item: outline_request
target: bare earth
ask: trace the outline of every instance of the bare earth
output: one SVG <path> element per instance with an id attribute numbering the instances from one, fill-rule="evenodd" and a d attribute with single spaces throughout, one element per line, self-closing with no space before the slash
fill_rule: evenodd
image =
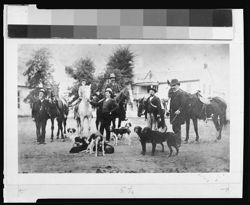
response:
<path id="1" fill-rule="evenodd" d="M 190 127 L 190 140 L 188 144 L 181 144 L 179 155 L 168 158 L 169 151 L 165 142 L 165 152 L 161 152 L 161 146 L 157 144 L 155 156 L 151 156 L 151 144 L 147 144 L 147 152 L 145 156 L 141 155 L 141 145 L 136 134 L 132 130 L 132 145 L 128 146 L 125 141 L 119 141 L 118 146 L 115 146 L 115 153 L 97 157 L 84 153 L 70 154 L 69 152 L 73 143 L 68 141 L 64 142 L 60 139 L 50 142 L 50 120 L 47 124 L 46 139 L 46 145 L 36 145 L 35 124 L 30 117 L 18 118 L 18 130 L 19 172 L 22 173 L 95 173 L 145 173 L 196 172 L 229 172 L 229 147 L 230 125 L 227 125 L 222 132 L 222 140 L 215 142 L 216 136 L 216 132 L 213 124 L 210 120 L 207 124 L 203 121 L 199 121 L 199 125 L 200 143 L 195 142 L 195 135 L 192 124 Z M 146 123 L 143 118 L 128 118 L 134 127 L 138 125 L 144 127 Z M 68 127 L 76 127 L 75 119 L 69 118 L 67 122 Z M 182 135 L 183 141 L 185 134 L 185 126 L 182 126 Z M 169 124 L 169 119 L 167 119 L 168 127 L 169 132 L 172 128 Z M 93 132 L 95 131 L 94 127 L 94 118 L 92 122 Z M 57 130 L 57 126 L 55 126 L 54 134 Z"/>

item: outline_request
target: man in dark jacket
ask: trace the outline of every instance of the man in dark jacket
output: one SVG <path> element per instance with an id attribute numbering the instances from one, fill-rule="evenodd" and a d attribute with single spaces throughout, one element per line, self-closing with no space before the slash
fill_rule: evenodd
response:
<path id="1" fill-rule="evenodd" d="M 153 130 L 157 130 L 157 118 L 161 118 L 160 117 L 162 114 L 162 110 L 161 103 L 160 99 L 156 96 L 155 97 L 155 93 L 158 91 L 152 86 L 148 89 L 148 91 L 150 95 L 147 99 L 145 105 L 145 116 L 147 120 L 148 126 L 149 127 Z"/>
<path id="2" fill-rule="evenodd" d="M 180 147 L 181 143 L 181 125 L 185 123 L 186 113 L 185 105 L 188 93 L 180 89 L 180 82 L 176 79 L 172 79 L 170 83 L 171 89 L 169 90 L 170 104 L 170 122 L 172 125 L 173 132 L 176 133 L 178 137 L 178 141 L 177 142 L 179 145 Z"/>
<path id="3" fill-rule="evenodd" d="M 112 117 L 113 112 L 117 110 L 115 109 L 118 109 L 118 106 L 114 99 L 111 98 L 112 92 L 113 91 L 109 88 L 107 88 L 105 92 L 105 98 L 102 99 L 97 102 L 90 101 L 90 104 L 96 106 L 100 106 L 101 112 L 102 110 L 101 117 L 101 121 L 100 132 L 103 136 L 104 128 L 106 132 L 106 140 L 109 141 L 110 141 L 110 128 Z"/>

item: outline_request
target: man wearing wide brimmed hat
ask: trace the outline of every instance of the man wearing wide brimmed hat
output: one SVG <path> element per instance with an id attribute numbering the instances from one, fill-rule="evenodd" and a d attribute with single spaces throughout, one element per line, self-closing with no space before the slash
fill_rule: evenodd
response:
<path id="1" fill-rule="evenodd" d="M 101 110 L 101 120 L 100 133 L 103 135 L 105 129 L 106 133 L 106 140 L 109 141 L 110 139 L 110 127 L 113 113 L 118 109 L 118 105 L 114 99 L 112 98 L 111 97 L 113 93 L 111 88 L 107 88 L 105 91 L 105 97 L 97 102 L 90 101 L 90 104 L 96 106 L 98 106 Z"/>
<path id="2" fill-rule="evenodd" d="M 155 88 L 152 84 L 148 89 L 149 95 L 150 95 L 147 99 L 145 105 L 145 117 L 147 120 L 148 127 L 149 127 L 153 130 L 157 130 L 157 118 L 161 118 L 160 117 L 162 114 L 162 110 L 161 103 L 160 99 L 154 94 L 157 92 L 156 86 Z"/>
<path id="3" fill-rule="evenodd" d="M 113 94 L 112 94 L 114 98 L 121 90 L 121 87 L 118 85 L 116 81 L 116 77 L 114 73 L 111 73 L 109 77 L 110 81 L 105 87 L 105 91 L 108 87 L 109 88 L 111 89 Z"/>
<path id="4" fill-rule="evenodd" d="M 172 128 L 175 134 L 176 133 L 178 137 L 178 141 L 179 147 L 181 144 L 181 125 L 185 123 L 185 115 L 186 110 L 184 109 L 185 105 L 185 100 L 186 98 L 184 97 L 187 93 L 181 89 L 180 88 L 180 82 L 177 80 L 179 79 L 172 79 L 170 83 L 169 84 L 171 88 L 170 87 L 169 94 L 170 99 L 171 97 L 170 104 L 170 123 L 172 124 Z"/>

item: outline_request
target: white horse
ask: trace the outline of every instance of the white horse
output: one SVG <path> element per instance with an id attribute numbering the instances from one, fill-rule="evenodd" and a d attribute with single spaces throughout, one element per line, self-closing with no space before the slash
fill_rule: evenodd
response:
<path id="1" fill-rule="evenodd" d="M 84 128 L 84 124 L 85 118 L 87 121 L 87 125 L 89 133 L 91 129 L 91 122 L 93 118 L 93 116 L 92 111 L 93 111 L 91 106 L 89 102 L 88 101 L 90 97 L 90 86 L 85 86 L 85 93 L 83 97 L 82 95 L 82 99 L 78 106 L 77 115 L 76 119 L 77 123 L 78 134 L 83 134 Z"/>

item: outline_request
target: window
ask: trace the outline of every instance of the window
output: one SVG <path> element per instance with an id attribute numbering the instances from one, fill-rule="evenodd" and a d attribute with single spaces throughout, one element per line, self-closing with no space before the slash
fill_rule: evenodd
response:
<path id="1" fill-rule="evenodd" d="M 20 91 L 18 91 L 18 107 L 20 110 Z"/>

